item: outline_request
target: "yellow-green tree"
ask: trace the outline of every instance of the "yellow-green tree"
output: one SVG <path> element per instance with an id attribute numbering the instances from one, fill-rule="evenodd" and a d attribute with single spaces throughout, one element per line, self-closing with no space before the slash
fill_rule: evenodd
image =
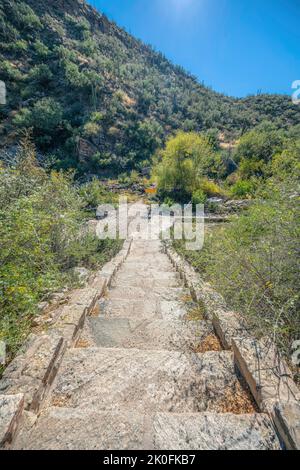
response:
<path id="1" fill-rule="evenodd" d="M 186 133 L 181 131 L 167 141 L 165 148 L 158 157 L 154 166 L 153 175 L 157 182 L 159 191 L 164 194 L 169 194 L 178 200 L 182 200 L 191 197 L 192 193 L 198 188 L 201 178 L 207 175 L 214 162 L 214 153 L 209 141 L 205 136 L 192 132 Z"/>

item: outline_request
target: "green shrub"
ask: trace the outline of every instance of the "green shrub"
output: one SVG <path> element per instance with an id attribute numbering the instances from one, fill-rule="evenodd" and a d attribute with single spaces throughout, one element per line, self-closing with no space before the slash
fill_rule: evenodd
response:
<path id="1" fill-rule="evenodd" d="M 5 80 L 5 79 L 13 81 L 18 81 L 22 80 L 23 76 L 23 75 L 19 70 L 17 67 L 12 66 L 12 65 L 9 61 L 5 60 L 0 62 L 0 66 L 1 78 Z"/>
<path id="2" fill-rule="evenodd" d="M 89 83 L 87 78 L 84 73 L 79 70 L 78 66 L 74 63 L 69 61 L 70 60 L 65 60 L 64 63 L 65 77 L 68 84 L 73 87 L 78 88 L 82 88 L 86 87 Z"/>
<path id="3" fill-rule="evenodd" d="M 97 123 L 98 124 L 102 122 L 104 118 L 105 117 L 103 113 L 97 111 L 92 113 L 90 118 L 91 122 Z"/>
<path id="4" fill-rule="evenodd" d="M 32 115 L 30 110 L 27 108 L 21 108 L 15 115 L 13 119 L 13 123 L 18 127 L 22 128 L 23 127 L 29 127 L 31 123 L 31 119 Z"/>
<path id="5" fill-rule="evenodd" d="M 77 54 L 76 50 L 70 49 L 67 48 L 61 45 L 55 47 L 54 50 L 55 56 L 56 54 L 58 58 L 62 64 L 66 63 L 63 61 L 70 61 L 76 63 L 77 61 Z"/>
<path id="6" fill-rule="evenodd" d="M 163 202 L 163 206 L 167 207 L 168 208 L 172 207 L 175 203 L 174 200 L 169 197 L 166 197 Z"/>
<path id="7" fill-rule="evenodd" d="M 285 148 L 282 153 L 275 155 L 271 163 L 271 174 L 275 176 L 277 179 L 281 179 L 285 180 L 286 178 L 291 177 L 295 178 L 300 182 L 300 139 L 296 140 L 296 139 L 288 142 Z"/>
<path id="8" fill-rule="evenodd" d="M 97 46 L 95 42 L 92 38 L 89 38 L 79 43 L 79 50 L 84 54 L 89 57 L 93 56 L 97 51 Z"/>
<path id="9" fill-rule="evenodd" d="M 39 58 L 44 59 L 48 58 L 50 54 L 50 50 L 49 49 L 42 41 L 38 40 L 37 39 L 33 45 L 33 46 L 36 53 Z"/>
<path id="10" fill-rule="evenodd" d="M 207 196 L 202 189 L 197 189 L 199 190 L 194 191 L 192 197 L 192 202 L 193 206 L 195 206 L 199 204 L 203 204 L 206 202 L 207 198 Z"/>
<path id="11" fill-rule="evenodd" d="M 48 65 L 44 64 L 39 64 L 41 65 L 37 65 L 31 69 L 28 75 L 28 80 L 29 78 L 30 83 L 34 82 L 37 84 L 44 85 L 42 86 L 47 86 L 49 83 L 53 78 L 53 74 Z"/>
<path id="12" fill-rule="evenodd" d="M 235 158 L 238 162 L 243 159 L 250 160 L 269 162 L 276 153 L 282 149 L 283 143 L 283 133 L 277 130 L 275 126 L 270 123 L 262 123 L 261 125 L 244 135 L 240 140 L 235 152 Z"/>
<path id="13" fill-rule="evenodd" d="M 90 25 L 88 21 L 88 20 L 83 17 L 77 19 L 71 15 L 67 14 L 66 13 L 65 17 L 67 21 L 69 28 L 70 31 L 76 39 L 83 41 L 89 38 L 90 36 Z"/>
<path id="14" fill-rule="evenodd" d="M 206 174 L 213 159 L 213 152 L 206 138 L 196 133 L 189 133 L 179 132 L 176 136 L 169 139 L 159 161 L 154 166 L 153 176 L 157 179 L 159 191 L 163 194 L 171 194 L 175 200 L 185 200 L 190 199 L 193 193 L 199 186 L 199 178 Z"/>
<path id="15" fill-rule="evenodd" d="M 82 198 L 82 193 L 88 194 L 88 189 L 78 191 L 74 185 L 72 175 L 55 172 L 48 173 L 38 165 L 34 149 L 28 138 L 24 138 L 13 167 L 0 166 L 0 339 L 7 344 L 8 360 L 12 357 L 24 341 L 30 330 L 33 317 L 37 314 L 37 304 L 52 292 L 65 286 L 72 286 L 74 281 L 73 268 L 77 265 L 85 266 L 89 268 L 99 267 L 118 251 L 122 242 L 118 240 L 107 240 L 101 241 L 87 231 L 85 224 L 86 215 L 83 210 L 88 202 Z M 99 186 L 103 199 L 108 194 Z M 93 188 L 97 183 L 92 183 Z"/>
<path id="16" fill-rule="evenodd" d="M 24 40 L 19 39 L 11 43 L 4 44 L 3 46 L 5 49 L 17 54 L 21 54 L 27 51 L 28 49 L 28 43 Z"/>
<path id="17" fill-rule="evenodd" d="M 87 209 L 91 209 L 95 210 L 98 205 L 107 203 L 111 204 L 115 204 L 118 200 L 118 196 L 114 193 L 110 192 L 107 188 L 96 179 L 93 179 L 92 181 L 83 185 L 79 189 L 79 194 L 84 202 L 84 207 Z"/>
<path id="18" fill-rule="evenodd" d="M 48 134 L 53 132 L 62 122 L 63 112 L 60 103 L 56 101 L 52 98 L 43 98 L 35 103 L 33 108 L 31 114 L 30 124 L 36 129 L 44 132 Z"/>
<path id="19" fill-rule="evenodd" d="M 201 179 L 199 184 L 200 188 L 205 195 L 209 197 L 215 197 L 219 196 L 220 197 L 224 195 L 224 190 L 222 190 L 218 184 L 211 180 L 209 180 L 205 178 Z"/>
<path id="20" fill-rule="evenodd" d="M 86 123 L 83 128 L 84 136 L 88 138 L 97 136 L 99 135 L 101 131 L 101 128 L 97 123 L 90 121 Z"/>
<path id="21" fill-rule="evenodd" d="M 131 184 L 134 184 L 139 182 L 140 181 L 140 177 L 137 171 L 136 170 L 132 170 L 130 174 L 130 180 Z"/>
<path id="22" fill-rule="evenodd" d="M 265 161 L 261 159 L 259 160 L 250 160 L 243 158 L 239 164 L 238 173 L 240 177 L 241 178 L 245 180 L 254 177 L 258 178 L 267 176 L 268 168 L 268 164 L 264 162 Z"/>
<path id="23" fill-rule="evenodd" d="M 39 18 L 34 12 L 31 7 L 24 2 L 19 2 L 15 3 L 12 9 L 12 15 L 11 19 L 13 23 L 25 32 L 30 32 L 39 30 L 43 27 Z"/>
<path id="24" fill-rule="evenodd" d="M 92 157 L 88 165 L 89 166 L 89 170 L 92 168 L 96 170 L 97 171 L 100 169 L 110 168 L 110 170 L 113 166 L 114 162 L 112 155 L 108 152 L 96 152 Z"/>
<path id="25" fill-rule="evenodd" d="M 300 333 L 300 318 L 299 314 L 300 302 L 298 283 L 298 255 L 300 238 L 299 221 L 299 198 L 290 198 L 294 190 L 294 183 L 287 180 L 283 183 L 273 180 L 263 187 L 263 196 L 265 200 L 256 202 L 246 213 L 225 226 L 214 229 L 206 235 L 204 248 L 200 251 L 186 251 L 184 241 L 176 241 L 175 246 L 199 271 L 206 281 L 211 282 L 214 288 L 224 296 L 229 307 L 242 314 L 258 337 L 267 335 L 274 339 L 285 356 L 290 360 L 291 346 Z"/>
<path id="26" fill-rule="evenodd" d="M 244 198 L 246 198 L 253 195 L 254 193 L 255 188 L 252 182 L 250 181 L 249 181 L 242 180 L 238 181 L 232 186 L 230 190 L 233 197 Z"/>

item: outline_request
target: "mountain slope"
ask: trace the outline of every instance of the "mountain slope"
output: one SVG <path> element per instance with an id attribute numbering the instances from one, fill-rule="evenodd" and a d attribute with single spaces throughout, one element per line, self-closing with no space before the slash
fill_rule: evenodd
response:
<path id="1" fill-rule="evenodd" d="M 54 155 L 58 166 L 75 168 L 81 172 L 102 172 L 107 169 L 118 172 L 147 165 L 151 156 L 169 133 L 179 129 L 200 131 L 216 128 L 230 138 L 268 118 L 283 127 L 300 122 L 300 111 L 288 97 L 276 95 L 264 95 L 242 99 L 235 99 L 216 93 L 200 84 L 181 68 L 172 64 L 162 55 L 131 36 L 81 0 L 27 0 L 2 0 L 0 4 L 0 79 L 6 82 L 8 93 L 8 104 L 0 108 L 0 132 L 2 148 L 9 148 L 15 143 L 17 135 L 25 128 L 31 128 L 35 142 L 43 153 Z"/>

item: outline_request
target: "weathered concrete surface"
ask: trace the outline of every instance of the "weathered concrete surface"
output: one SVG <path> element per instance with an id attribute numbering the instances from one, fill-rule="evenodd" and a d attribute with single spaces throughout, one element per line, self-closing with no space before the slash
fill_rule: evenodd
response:
<path id="1" fill-rule="evenodd" d="M 269 419 L 266 415 L 242 415 L 203 413 L 196 415 L 185 415 L 163 414 L 157 415 L 154 424 L 154 447 L 158 449 L 196 450 L 279 450 L 280 446 Z"/>
<path id="2" fill-rule="evenodd" d="M 66 353 L 49 397 L 37 419 L 28 415 L 16 440 L 13 448 L 31 449 L 193 449 L 278 449 L 279 444 L 269 418 L 251 412 L 247 415 L 236 406 L 238 415 L 222 414 L 219 410 L 228 410 L 228 400 L 235 401 L 236 391 L 242 389 L 234 365 L 232 351 L 217 352 L 205 349 L 205 353 L 197 354 L 192 351 L 213 332 L 212 324 L 190 314 L 197 306 L 192 300 L 191 289 L 195 300 L 201 288 L 196 282 L 192 273 L 184 279 L 188 288 L 184 287 L 180 277 L 164 251 L 160 241 L 150 242 L 133 240 L 128 257 L 121 255 L 118 260 L 107 264 L 105 268 L 109 288 L 93 310 L 92 317 L 85 318 L 85 325 L 76 347 Z M 72 315 L 77 318 L 77 312 L 68 311 L 69 325 L 73 326 Z M 112 272 L 116 276 L 111 284 Z"/>
<path id="3" fill-rule="evenodd" d="M 0 395 L 0 448 L 4 447 L 8 444 L 12 442 L 18 426 L 23 409 L 24 405 L 24 394 L 17 394 L 15 395 Z"/>
<path id="4" fill-rule="evenodd" d="M 24 347 L 27 352 L 24 354 L 20 353 L 11 364 L 7 367 L 0 383 L 0 393 L 11 395 L 20 393 L 24 394 L 24 400 L 25 408 L 37 408 L 42 400 L 47 387 L 51 385 L 57 370 L 55 365 L 60 358 L 61 353 L 64 346 L 63 338 L 55 334 L 50 333 L 47 335 L 35 336 L 31 336 Z"/>
<path id="5" fill-rule="evenodd" d="M 213 413 L 179 414 L 168 413 L 148 415 L 130 411 L 107 411 L 99 412 L 96 408 L 80 409 L 58 408 L 53 407 L 40 416 L 38 426 L 34 426 L 19 436 L 14 445 L 14 449 L 89 450 L 139 450 L 143 449 L 158 450 L 280 450 L 280 445 L 267 415 L 220 415 Z"/>
<path id="6" fill-rule="evenodd" d="M 188 312 L 188 308 L 184 302 L 179 300 L 173 301 L 163 300 L 158 298 L 141 300 L 129 299 L 113 299 L 109 298 L 104 298 L 99 302 L 100 306 L 100 314 L 110 318 L 117 317 L 146 320 L 157 319 L 165 319 L 171 322 L 175 319 L 183 319 Z"/>
<path id="7" fill-rule="evenodd" d="M 268 340 L 264 340 L 258 341 L 252 338 L 246 338 L 240 339 L 234 338 L 232 342 L 235 360 L 241 372 L 249 384 L 253 395 L 257 403 L 262 410 L 269 411 L 273 403 L 278 402 L 286 403 L 290 402 L 299 401 L 300 393 L 298 388 L 292 379 L 292 373 L 285 363 L 280 357 L 274 343 Z"/>
<path id="8" fill-rule="evenodd" d="M 181 287 L 155 287 L 151 289 L 147 287 L 125 286 L 119 286 L 111 288 L 110 295 L 110 299 L 116 299 L 129 300 L 133 299 L 136 300 L 157 299 L 157 298 L 165 300 L 179 300 L 186 296 L 190 295 L 189 290 Z"/>
<path id="9" fill-rule="evenodd" d="M 176 277 L 170 278 L 164 278 L 144 277 L 140 277 L 136 275 L 131 275 L 121 274 L 123 275 L 118 275 L 112 284 L 112 287 L 118 287 L 116 286 L 125 287 L 133 287 L 142 288 L 145 290 L 153 290 L 161 287 L 164 288 L 172 288 L 182 286 L 183 288 L 183 281 L 181 281 Z"/>
<path id="10" fill-rule="evenodd" d="M 154 300 L 117 299 L 111 299 L 109 295 L 109 297 L 101 299 L 99 303 L 100 305 L 100 314 L 110 318 L 114 317 L 146 319 L 150 319 L 155 317 L 160 318 L 158 301 Z"/>
<path id="11" fill-rule="evenodd" d="M 121 280 L 130 276 L 134 277 L 135 280 L 140 278 L 145 279 L 145 278 L 154 279 L 181 279 L 180 274 L 177 272 L 172 271 L 172 266 L 170 271 L 163 270 L 159 270 L 155 267 L 150 268 L 146 265 L 135 267 L 133 265 L 126 262 L 118 271 L 118 276 Z"/>
<path id="12" fill-rule="evenodd" d="M 93 408 L 78 409 L 53 407 L 41 415 L 36 425 L 29 429 L 24 430 L 17 438 L 13 449 L 56 450 L 113 450 L 122 449 L 127 450 L 148 448 L 144 443 L 146 434 L 145 415 L 130 410 L 121 412 L 115 411 L 99 411 L 96 406 Z"/>
<path id="13" fill-rule="evenodd" d="M 206 337 L 213 332 L 213 328 L 203 321 L 182 321 L 174 319 L 171 323 L 167 320 L 158 319 L 156 320 L 146 320 L 136 319 L 99 317 L 101 318 L 90 318 L 86 325 L 89 329 L 88 338 L 93 338 L 93 345 L 101 347 L 110 347 L 126 348 L 186 351 L 194 350 L 200 343 Z"/>
<path id="14" fill-rule="evenodd" d="M 231 349 L 232 343 L 232 338 L 249 338 L 246 328 L 240 317 L 234 312 L 230 312 L 221 310 L 218 310 L 214 313 L 212 322 L 215 330 L 222 344 L 225 349 Z"/>
<path id="15" fill-rule="evenodd" d="M 287 403 L 276 403 L 272 411 L 272 417 L 279 434 L 285 445 L 286 449 L 291 450 L 300 450 L 300 406 L 299 402 L 293 401 Z"/>
<path id="16" fill-rule="evenodd" d="M 192 354 L 185 354 L 172 351 L 155 351 L 132 349 L 89 348 L 72 351 L 67 353 L 54 389 L 52 393 L 53 403 L 62 403 L 67 406 L 83 408 L 97 405 L 98 410 L 129 408 L 142 412 L 164 411 L 177 412 L 192 412 L 202 410 L 213 410 L 222 400 L 225 389 L 233 388 L 236 381 L 231 353 L 224 352 L 218 353 L 207 353 L 202 355 Z"/>

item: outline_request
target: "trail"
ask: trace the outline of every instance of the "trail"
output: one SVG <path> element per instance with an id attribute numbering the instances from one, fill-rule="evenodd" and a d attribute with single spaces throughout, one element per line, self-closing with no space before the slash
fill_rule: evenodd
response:
<path id="1" fill-rule="evenodd" d="M 280 449 L 279 443 L 268 416 L 251 409 L 249 413 L 234 414 L 226 412 L 229 400 L 238 400 L 238 392 L 246 396 L 235 370 L 232 352 L 219 350 L 196 352 L 213 332 L 212 324 L 203 320 L 193 320 L 191 313 L 195 309 L 188 290 L 184 286 L 164 251 L 161 241 L 147 241 L 133 240 L 129 255 L 118 272 L 110 288 L 100 302 L 99 316 L 88 317 L 77 346 L 67 351 L 48 398 L 34 424 L 25 420 L 13 445 L 14 449 L 145 449 L 149 450 L 228 449 Z"/>

